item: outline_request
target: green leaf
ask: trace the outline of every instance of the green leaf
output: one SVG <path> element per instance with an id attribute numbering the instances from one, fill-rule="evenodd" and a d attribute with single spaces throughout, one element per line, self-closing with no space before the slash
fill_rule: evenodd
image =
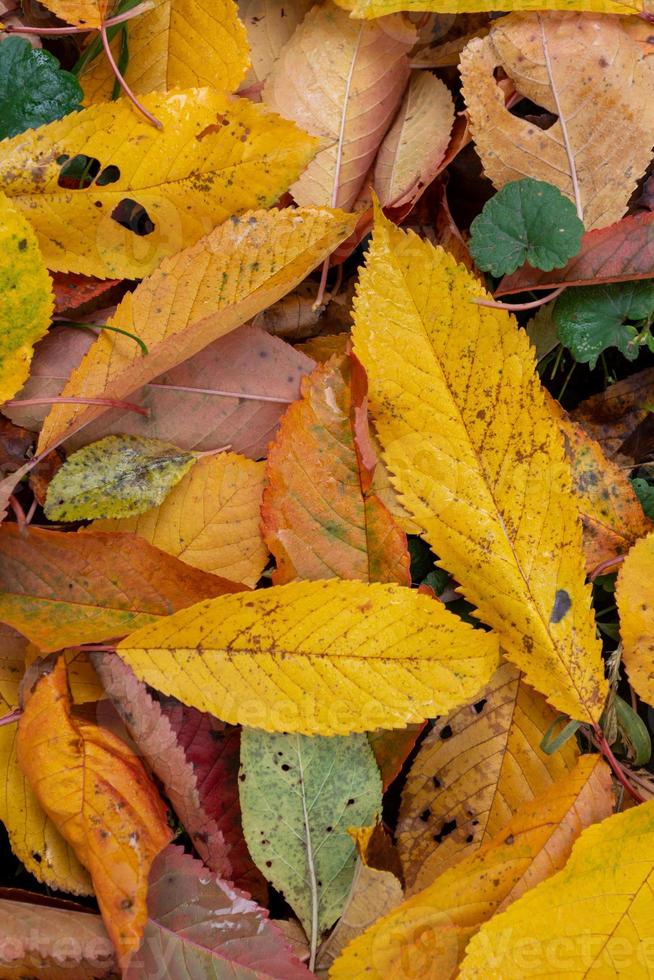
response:
<path id="1" fill-rule="evenodd" d="M 10 137 L 60 118 L 82 107 L 83 92 L 76 78 L 70 73 L 61 69 L 56 58 L 47 51 L 33 48 L 25 38 L 9 37 L 0 44 L 0 139 Z"/>
<path id="2" fill-rule="evenodd" d="M 644 513 L 650 520 L 654 520 L 654 486 L 649 483 L 646 479 L 640 478 L 633 478 L 631 481 L 632 486 L 640 502 Z"/>
<path id="3" fill-rule="evenodd" d="M 556 348 L 559 343 L 557 328 L 553 318 L 553 303 L 549 303 L 539 308 L 537 312 L 526 324 L 524 329 L 536 351 L 536 357 L 539 362 Z"/>
<path id="4" fill-rule="evenodd" d="M 106 437 L 79 450 L 71 455 L 57 473 L 49 485 L 44 510 L 49 520 L 64 521 L 133 516 L 144 512 L 161 503 L 171 489 L 180 481 L 197 459 L 198 454 L 181 450 L 174 446 L 157 440 L 125 435 L 115 435 Z"/>
<path id="5" fill-rule="evenodd" d="M 547 271 L 563 266 L 579 251 L 584 228 L 571 201 L 551 184 L 529 178 L 508 183 L 487 203 L 471 225 L 470 251 L 478 267 L 497 277 L 511 273 L 527 262 L 533 267 Z"/>
<path id="6" fill-rule="evenodd" d="M 262 872 L 286 898 L 315 944 L 321 932 L 330 927 L 342 913 L 351 887 L 356 863 L 355 846 L 346 829 L 351 826 L 365 826 L 375 822 L 381 808 L 381 779 L 374 755 L 365 734 L 333 737 L 276 734 L 245 728 L 242 733 L 241 751 L 240 798 L 245 837 L 251 856 Z"/>
<path id="7" fill-rule="evenodd" d="M 635 360 L 639 352 L 639 345 L 634 342 L 640 331 L 631 322 L 651 319 L 654 314 L 654 279 L 624 283 L 585 287 L 570 287 L 555 301 L 554 316 L 560 341 L 569 349 L 577 362 L 590 364 L 591 370 L 595 367 L 599 354 L 611 347 L 617 347 L 628 360 Z"/>

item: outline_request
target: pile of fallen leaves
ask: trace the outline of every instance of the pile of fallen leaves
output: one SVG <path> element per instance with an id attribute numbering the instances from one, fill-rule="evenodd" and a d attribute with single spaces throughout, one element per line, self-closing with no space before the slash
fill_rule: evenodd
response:
<path id="1" fill-rule="evenodd" d="M 0 681 L 0 818 L 6 829 L 0 899 L 1 978 L 407 978 L 637 977 L 654 975 L 654 777 L 650 765 L 654 716 L 654 336 L 654 13 L 635 0 L 518 0 L 491 14 L 492 0 L 125 0 L 108 9 L 103 0 L 25 0 L 22 8 L 5 8 L 0 47 Z"/>

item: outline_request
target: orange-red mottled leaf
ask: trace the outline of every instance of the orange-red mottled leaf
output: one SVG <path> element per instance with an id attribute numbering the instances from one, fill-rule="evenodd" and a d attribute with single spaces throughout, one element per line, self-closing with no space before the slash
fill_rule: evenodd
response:
<path id="1" fill-rule="evenodd" d="M 27 695 L 23 714 L 19 722 L 17 748 L 19 761 L 41 804 L 90 873 L 105 925 L 116 949 L 120 965 L 124 967 L 139 944 L 146 920 L 147 881 L 152 861 L 171 838 L 165 807 L 139 759 L 128 746 L 110 731 L 73 717 L 64 661 L 60 656 L 49 673 L 45 673 Z"/>

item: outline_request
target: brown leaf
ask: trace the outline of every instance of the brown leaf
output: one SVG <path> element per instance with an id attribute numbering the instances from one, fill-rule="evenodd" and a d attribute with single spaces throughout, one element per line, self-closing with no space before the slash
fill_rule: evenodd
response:
<path id="1" fill-rule="evenodd" d="M 626 440 L 630 441 L 637 432 L 640 425 L 646 422 L 651 413 L 651 407 L 654 403 L 654 368 L 648 368 L 619 381 L 605 390 L 581 402 L 571 414 L 573 420 L 580 423 L 601 446 L 606 456 L 613 459 L 623 455 L 631 455 L 632 461 L 641 459 L 624 447 Z"/>
<path id="2" fill-rule="evenodd" d="M 0 529 L 0 618 L 22 632 L 44 652 L 84 643 L 96 642 L 125 635 L 142 626 L 203 599 L 243 590 L 242 586 L 193 568 L 155 548 L 139 537 L 124 533 L 86 532 L 82 534 L 48 531 L 30 527 L 21 531 L 14 525 L 4 524 Z"/>

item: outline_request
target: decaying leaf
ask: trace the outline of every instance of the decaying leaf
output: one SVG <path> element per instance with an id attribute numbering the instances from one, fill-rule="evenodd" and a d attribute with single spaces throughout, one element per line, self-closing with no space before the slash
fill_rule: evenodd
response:
<path id="1" fill-rule="evenodd" d="M 555 707 L 576 719 L 598 720 L 607 690 L 584 571 L 580 528 L 560 433 L 545 404 L 529 342 L 506 311 L 480 307 L 472 301 L 485 294 L 478 281 L 441 249 L 399 230 L 378 214 L 373 241 L 361 279 L 355 307 L 354 348 L 369 374 L 371 409 L 400 500 L 425 531 L 426 538 L 444 566 L 456 577 L 465 596 L 477 607 L 479 617 L 498 632 L 505 652 Z"/>
<path id="2" fill-rule="evenodd" d="M 495 22 L 488 37 L 471 41 L 461 56 L 463 91 L 470 118 L 475 145 L 486 172 L 497 188 L 524 176 L 552 183 L 574 202 L 587 230 L 608 225 L 623 217 L 633 188 L 650 161 L 654 106 L 649 96 L 654 83 L 654 63 L 641 43 L 652 31 L 640 20 L 609 16 L 601 19 L 586 13 L 516 13 Z M 558 118 L 551 127 L 542 130 L 535 122 L 515 116 L 506 108 L 504 95 L 493 74 L 500 65 L 522 95 Z M 623 138 L 627 126 L 630 139 Z"/>
<path id="3" fill-rule="evenodd" d="M 244 84 L 250 87 L 265 82 L 285 44 L 289 41 L 295 30 L 313 4 L 311 0 L 295 0 L 291 3 L 281 0 L 238 0 L 238 10 L 240 18 L 245 27 L 250 48 L 251 67 Z"/>
<path id="4" fill-rule="evenodd" d="M 207 597 L 240 590 L 241 586 L 191 567 L 159 550 L 140 538 L 126 533 L 67 533 L 30 528 L 21 531 L 14 525 L 4 524 L 0 531 L 0 618 L 20 631 L 45 652 L 83 643 L 98 642 L 127 634 L 136 628 Z"/>
<path id="5" fill-rule="evenodd" d="M 379 729 L 368 734 L 369 741 L 373 750 L 382 778 L 384 793 L 399 774 L 404 764 L 414 747 L 426 723 L 415 723 L 402 729 L 390 730 Z"/>
<path id="6" fill-rule="evenodd" d="M 364 974 L 374 980 L 385 980 L 389 977 L 405 980 L 418 976 L 431 980 L 447 980 L 458 975 L 457 966 L 467 942 L 485 922 L 564 865 L 574 842 L 585 828 L 609 815 L 613 805 L 610 774 L 607 764 L 597 756 L 584 756 L 573 770 L 544 794 L 523 804 L 495 837 L 475 853 L 465 858 L 423 890 L 399 906 L 352 943 L 332 967 L 329 980 L 341 980 Z M 484 966 L 487 971 L 491 960 L 487 959 Z"/>
<path id="7" fill-rule="evenodd" d="M 232 330 L 295 286 L 351 232 L 355 219 L 340 212 L 321 208 L 250 213 L 225 223 L 195 245 L 167 260 L 133 292 L 126 295 L 110 323 L 142 338 L 150 352 L 144 356 L 130 337 L 106 332 L 97 339 L 64 389 L 63 396 L 110 397 L 120 399 L 179 363 L 179 339 L 183 333 L 184 353 L 188 358 Z M 101 414 L 99 406 L 56 405 L 46 420 L 38 443 L 41 451 Z"/>
<path id="8" fill-rule="evenodd" d="M 313 7 L 283 49 L 266 83 L 263 100 L 283 117 L 293 120 L 306 131 L 323 138 L 326 145 L 290 189 L 294 199 L 301 205 L 325 205 L 349 210 L 356 200 L 381 142 L 395 115 L 409 77 L 408 53 L 415 42 L 415 30 L 399 17 L 379 24 L 356 23 L 329 1 Z"/>
<path id="9" fill-rule="evenodd" d="M 572 418 L 579 423 L 598 441 L 607 457 L 613 459 L 623 454 L 628 455 L 626 443 L 637 431 L 640 424 L 646 421 L 654 404 L 654 368 L 648 368 L 619 381 L 604 391 L 592 396 L 579 404 L 572 414 Z"/>
<path id="10" fill-rule="evenodd" d="M 249 63 L 248 47 L 245 29 L 238 16 L 238 9 L 234 0 L 213 0 L 209 3 L 198 0 L 154 0 L 153 8 L 132 21 L 129 27 L 129 62 L 124 76 L 133 92 L 143 94 L 154 91 L 165 92 L 172 89 L 206 85 L 225 92 L 234 91 L 242 80 Z M 81 77 L 87 102 L 106 102 L 111 99 L 114 77 L 107 59 L 97 58 Z M 120 38 L 113 45 L 115 56 L 120 49 Z"/>
<path id="11" fill-rule="evenodd" d="M 510 663 L 503 663 L 475 701 L 438 720 L 421 745 L 404 785 L 397 831 L 398 848 L 408 895 L 412 895 L 424 888 L 460 860 L 468 857 L 495 836 L 518 808 L 549 788 L 573 768 L 579 756 L 574 740 L 569 741 L 557 752 L 546 756 L 539 744 L 556 719 L 556 714 L 541 695 L 529 687 Z"/>
<path id="12" fill-rule="evenodd" d="M 411 11 L 424 12 L 432 9 L 442 13 L 460 13 L 465 6 L 465 12 L 493 11 L 496 0 L 455 0 L 334 0 L 342 7 L 351 11 L 354 17 L 376 18 L 399 11 Z M 579 10 L 619 14 L 639 13 L 642 8 L 641 0 L 547 0 L 547 9 Z M 543 0 L 504 0 L 504 9 L 513 10 L 543 10 Z"/>
<path id="13" fill-rule="evenodd" d="M 139 517 L 94 522 L 93 529 L 104 531 L 125 531 L 137 534 L 162 550 L 197 568 L 254 588 L 268 560 L 268 553 L 260 531 L 260 510 L 264 481 L 264 465 L 233 453 L 224 453 L 199 460 L 193 468 L 169 494 L 160 506 L 145 512 Z"/>
<path id="14" fill-rule="evenodd" d="M 443 712 L 469 698 L 488 680 L 497 663 L 497 637 L 469 627 L 435 600 L 400 586 L 335 580 L 293 583 L 215 602 L 202 602 L 163 621 L 160 629 L 139 629 L 119 644 L 118 652 L 139 677 L 156 689 L 223 720 L 273 731 L 331 735 L 402 726 Z"/>
<path id="15" fill-rule="evenodd" d="M 47 331 L 53 307 L 52 287 L 32 228 L 27 219 L 0 193 L 0 292 L 3 298 L 0 316 L 0 403 L 10 399 L 21 388 L 28 376 L 34 345 Z"/>
<path id="16" fill-rule="evenodd" d="M 654 597 L 651 592 L 654 581 L 654 532 L 633 545 L 620 570 L 616 585 L 616 597 L 620 614 L 620 629 L 623 645 L 622 658 L 628 674 L 630 684 L 647 704 L 654 703 Z"/>
<path id="17" fill-rule="evenodd" d="M 651 914 L 652 868 L 654 861 L 654 801 L 648 801 L 586 829 L 576 844 L 564 869 L 522 897 L 512 906 L 486 924 L 468 946 L 459 976 L 466 979 L 486 977 L 490 961 L 505 980 L 541 975 L 552 970 L 551 963 L 555 950 L 564 950 L 566 976 L 573 978 L 625 975 L 646 976 L 650 969 L 653 918 Z M 508 933 L 511 937 L 509 944 L 501 941 Z"/>
<path id="18" fill-rule="evenodd" d="M 16 753 L 17 727 L 15 723 L 0 727 L 0 820 L 6 828 L 12 850 L 28 871 L 49 887 L 74 894 L 91 894 L 89 876 L 40 804 L 19 765 Z M 25 667 L 27 640 L 9 627 L 0 624 L 0 710 L 3 716 L 17 708 L 19 701 L 19 686 Z"/>
<path id="19" fill-rule="evenodd" d="M 231 100 L 220 91 L 200 88 L 143 96 L 143 103 L 163 123 L 163 132 L 156 129 L 124 99 L 97 105 L 3 142 L 0 151 L 0 182 L 15 208 L 33 224 L 47 267 L 105 277 L 141 277 L 152 272 L 163 259 L 194 243 L 232 215 L 274 203 L 314 156 L 318 141 L 248 100 Z M 74 163 L 89 173 L 80 186 L 67 187 L 64 176 Z"/>
<path id="20" fill-rule="evenodd" d="M 279 930 L 269 921 L 267 911 L 256 905 L 247 895 L 211 874 L 181 848 L 170 846 L 153 863 L 148 890 L 148 918 L 141 947 L 123 974 L 124 980 L 141 980 L 145 977 L 155 977 L 164 962 L 169 976 L 176 978 L 199 977 L 215 980 L 230 976 L 245 980 L 276 980 L 279 976 L 289 980 L 310 980 L 311 975 L 293 953 Z"/>
<path id="21" fill-rule="evenodd" d="M 302 923 L 314 953 L 319 936 L 337 920 L 343 911 L 352 883 L 356 864 L 355 845 L 347 831 L 348 827 L 375 823 L 381 809 L 381 782 L 373 753 L 364 735 L 332 738 L 268 733 L 247 728 L 242 732 L 240 794 L 244 831 L 250 852 L 261 871 L 285 897 Z"/>
<path id="22" fill-rule="evenodd" d="M 278 564 L 272 579 L 277 585 L 297 579 L 355 578 L 370 582 L 396 582 L 410 586 L 409 559 L 404 532 L 396 525 L 392 516 L 371 488 L 377 458 L 368 437 L 366 379 L 361 367 L 348 359 L 334 359 L 319 367 L 302 382 L 302 397 L 286 411 L 275 443 L 270 448 L 267 466 L 267 485 L 263 496 L 262 517 L 265 539 Z"/>
<path id="23" fill-rule="evenodd" d="M 18 726 L 17 751 L 19 762 L 41 804 L 91 874 L 94 889 L 106 928 L 115 946 L 120 964 L 125 967 L 139 944 L 146 919 L 147 879 L 153 859 L 171 838 L 165 808 L 137 756 L 118 738 L 106 729 L 75 719 L 72 715 L 64 661 L 59 657 L 51 672 L 41 677 L 26 698 L 25 709 Z"/>
<path id="24" fill-rule="evenodd" d="M 125 435 L 121 436 L 108 436 L 77 451 L 69 457 L 50 483 L 44 509 L 49 520 L 71 521 L 105 518 L 124 518 L 142 513 L 161 503 L 170 491 L 197 461 L 197 455 L 160 441 Z"/>

